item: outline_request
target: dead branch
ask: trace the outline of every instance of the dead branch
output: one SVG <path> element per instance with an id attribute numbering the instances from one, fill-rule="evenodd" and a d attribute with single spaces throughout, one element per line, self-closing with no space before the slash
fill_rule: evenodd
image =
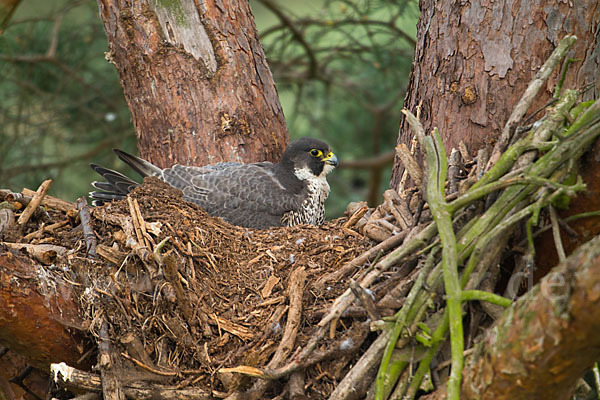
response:
<path id="1" fill-rule="evenodd" d="M 42 200 L 41 204 L 46 207 L 66 212 L 72 209 L 76 209 L 77 208 L 75 203 L 69 202 L 46 194 Z M 23 201 L 31 201 L 32 197 L 37 193 L 29 189 L 24 188 L 21 193 L 25 196 Z"/>
<path id="2" fill-rule="evenodd" d="M 34 244 L 20 243 L 0 242 L 0 244 L 10 249 L 17 250 L 24 250 L 42 264 L 49 265 L 55 262 L 57 256 L 64 257 L 68 251 L 65 247 L 49 244 Z"/>
<path id="3" fill-rule="evenodd" d="M 34 195 L 31 201 L 27 206 L 17 221 L 17 225 L 23 226 L 27 223 L 34 212 L 41 203 L 44 197 L 48 191 L 53 181 L 49 179 L 44 181 L 37 190 Z"/>
<path id="4" fill-rule="evenodd" d="M 211 394 L 199 388 L 178 389 L 172 386 L 154 384 L 143 382 L 132 382 L 123 385 L 123 392 L 127 398 L 134 398 L 142 400 L 163 399 L 198 400 L 210 400 L 214 398 Z M 102 393 L 102 384 L 100 376 L 70 367 L 64 362 L 59 364 L 52 364 L 51 372 L 53 373 L 54 381 L 70 388 L 92 391 L 98 393 Z"/>
<path id="5" fill-rule="evenodd" d="M 408 231 L 404 231 L 392 236 L 384 241 L 373 247 L 339 269 L 331 273 L 324 276 L 315 283 L 314 286 L 319 287 L 323 287 L 327 282 L 336 281 L 349 274 L 365 263 L 390 249 L 397 247 L 401 244 L 408 233 Z"/>
<path id="6" fill-rule="evenodd" d="M 91 223 L 91 217 L 89 207 L 87 201 L 83 196 L 77 200 L 77 208 L 79 211 L 80 218 L 83 229 L 87 252 L 89 256 L 96 257 L 96 245 L 97 247 L 96 238 Z"/>
<path id="7" fill-rule="evenodd" d="M 124 400 L 125 396 L 123 392 L 122 385 L 119 378 L 119 375 L 123 376 L 118 365 L 121 364 L 117 362 L 117 353 L 113 350 L 108 331 L 108 323 L 102 318 L 100 325 L 98 349 L 99 347 L 99 360 L 98 364 L 100 368 L 101 376 L 102 390 L 103 396 L 105 400 Z"/>

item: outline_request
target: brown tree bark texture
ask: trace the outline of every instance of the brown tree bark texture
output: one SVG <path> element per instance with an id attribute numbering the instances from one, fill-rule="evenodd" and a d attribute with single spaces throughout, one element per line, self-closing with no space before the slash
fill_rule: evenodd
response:
<path id="1" fill-rule="evenodd" d="M 287 128 L 272 77 L 261 46 L 248 1 L 214 0 L 199 2 L 193 0 L 155 1 L 98 0 L 100 11 L 108 38 L 110 51 L 107 57 L 117 68 L 137 134 L 141 156 L 161 167 L 171 166 L 175 163 L 202 165 L 223 161 L 249 162 L 279 159 L 287 140 Z"/>
<path id="2" fill-rule="evenodd" d="M 509 116 L 530 81 L 563 36 L 575 34 L 579 39 L 567 56 L 581 60 L 572 65 L 564 87 L 582 89 L 590 83 L 595 87 L 584 94 L 585 99 L 597 98 L 599 93 L 600 47 L 598 40 L 600 5 L 596 0 L 572 1 L 568 0 L 448 1 L 420 0 L 421 16 L 419 20 L 415 56 L 404 106 L 413 112 L 421 105 L 421 120 L 427 133 L 438 126 L 447 150 L 458 147 L 459 141 L 463 140 L 472 156 L 480 149 L 494 144 Z M 529 111 L 537 110 L 550 100 L 558 75 L 556 71 Z M 400 128 L 398 142 L 410 146 L 412 132 L 404 119 Z M 397 157 L 390 187 L 397 188 L 404 168 Z"/>
<path id="3" fill-rule="evenodd" d="M 568 399 L 575 387 L 576 381 L 600 358 L 600 336 L 597 332 L 600 328 L 600 235 L 581 247 L 562 264 L 555 268 L 531 291 L 517 301 L 487 333 L 472 355 L 467 358 L 463 372 L 462 399 L 496 400 L 543 399 Z M 429 400 L 445 398 L 445 390 L 441 389 L 426 398 Z"/>
<path id="4" fill-rule="evenodd" d="M 65 281 L 55 280 L 45 274 L 44 269 L 28 258 L 7 251 L 0 253 L 0 343 L 25 357 L 29 363 L 39 368 L 48 370 L 50 363 L 65 362 L 72 366 L 78 366 L 84 368 L 88 365 L 78 361 L 87 349 L 79 330 L 82 323 L 78 315 L 78 306 L 72 296 L 71 285 Z"/>

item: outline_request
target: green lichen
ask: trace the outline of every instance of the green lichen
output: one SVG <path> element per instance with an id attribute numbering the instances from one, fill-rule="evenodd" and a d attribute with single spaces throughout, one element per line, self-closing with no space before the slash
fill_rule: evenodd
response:
<path id="1" fill-rule="evenodd" d="M 182 26 L 187 26 L 187 22 L 185 14 L 180 0 L 156 0 L 156 4 L 166 9 L 170 14 L 174 16 L 177 23 Z"/>

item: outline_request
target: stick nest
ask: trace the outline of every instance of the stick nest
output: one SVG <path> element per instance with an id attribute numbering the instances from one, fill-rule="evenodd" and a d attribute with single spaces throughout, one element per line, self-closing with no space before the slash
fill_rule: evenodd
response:
<path id="1" fill-rule="evenodd" d="M 291 296 L 290 275 L 295 271 L 303 271 L 306 280 L 295 286 L 301 298 L 301 315 L 294 341 L 285 344 L 291 350 L 303 345 L 310 339 L 312 326 L 317 323 L 333 300 L 346 290 L 348 284 L 335 282 L 319 287 L 312 284 L 320 277 L 335 271 L 369 248 L 372 241 L 342 225 L 344 218 L 319 226 L 303 226 L 255 230 L 233 226 L 207 214 L 199 206 L 183 201 L 181 193 L 155 178 L 146 178 L 144 185 L 133 191 L 127 199 L 91 209 L 91 224 L 97 238 L 96 257 L 91 257 L 81 230 L 63 229 L 45 233 L 44 242 L 64 246 L 69 244 L 72 249 L 56 271 L 75 283 L 82 316 L 93 336 L 99 341 L 102 321 L 108 322 L 111 347 L 122 356 L 122 368 L 138 370 L 119 377 L 123 382 L 141 377 L 167 384 L 202 387 L 209 393 L 226 393 L 249 385 L 249 379 L 237 374 L 217 373 L 221 368 L 241 366 L 264 368 L 279 347 L 288 317 Z M 346 318 L 343 337 L 332 338 L 338 343 L 355 335 L 365 337 L 368 331 L 365 314 L 359 319 Z M 64 214 L 53 210 L 47 223 L 66 218 Z M 326 386 L 337 377 L 329 376 L 314 382 Z M 25 230 L 33 232 L 39 228 L 37 222 L 30 222 Z M 317 392 L 329 392 L 331 389 L 314 387 Z M 351 361 L 346 357 L 340 367 Z"/>

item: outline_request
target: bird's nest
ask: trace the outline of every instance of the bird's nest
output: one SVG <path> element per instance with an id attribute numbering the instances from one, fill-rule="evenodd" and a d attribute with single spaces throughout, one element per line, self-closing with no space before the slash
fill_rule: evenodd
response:
<path id="1" fill-rule="evenodd" d="M 348 219 L 339 219 L 320 226 L 303 226 L 257 230 L 236 227 L 208 215 L 198 206 L 183 201 L 180 192 L 155 178 L 147 178 L 127 199 L 91 209 L 91 218 L 79 225 L 79 214 L 49 209 L 46 214 L 34 215 L 23 230 L 4 230 L 4 242 L 22 243 L 27 234 L 32 246 L 54 246 L 67 249 L 37 254 L 53 266 L 47 272 L 73 283 L 83 324 L 96 342 L 107 346 L 88 354 L 92 362 L 100 365 L 103 352 L 112 357 L 111 367 L 122 386 L 150 381 L 178 391 L 177 395 L 189 398 L 222 397 L 254 387 L 256 399 L 268 390 L 280 392 L 284 385 L 271 375 L 268 385 L 257 384 L 248 375 L 273 374 L 289 375 L 284 369 L 304 369 L 306 394 L 313 398 L 325 397 L 344 374 L 369 336 L 368 316 L 362 307 L 351 307 L 330 332 L 303 357 L 296 351 L 314 339 L 315 326 L 327 314 L 332 303 L 349 287 L 335 278 L 338 271 L 372 246 L 373 241 L 344 226 Z M 391 279 L 374 288 L 370 294 L 373 300 L 381 299 L 397 280 Z M 62 222 L 62 226 L 49 230 L 43 227 L 54 226 Z M 369 266 L 368 259 L 359 266 Z"/>

